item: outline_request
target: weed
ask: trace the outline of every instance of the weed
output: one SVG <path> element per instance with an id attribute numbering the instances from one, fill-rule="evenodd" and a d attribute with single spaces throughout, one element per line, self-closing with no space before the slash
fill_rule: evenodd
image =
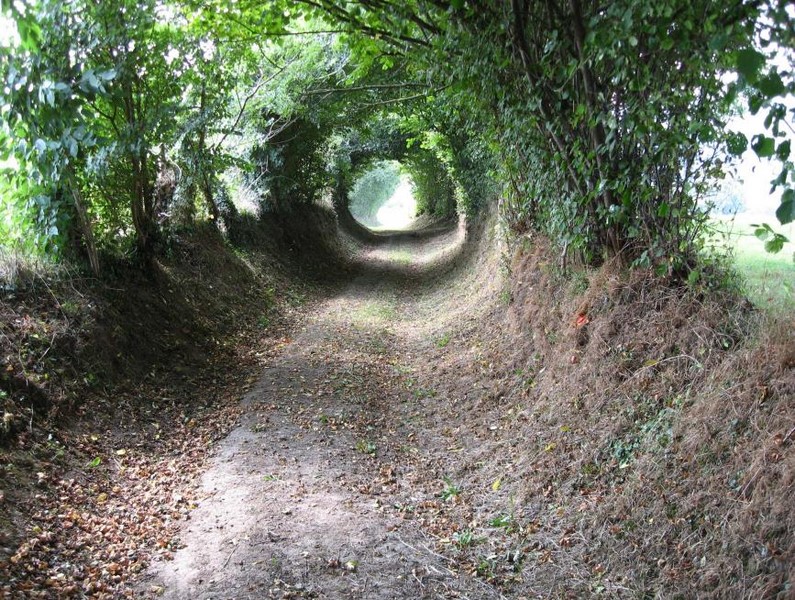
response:
<path id="1" fill-rule="evenodd" d="M 287 298 L 288 304 L 294 307 L 298 307 L 302 305 L 306 300 L 306 295 L 301 292 L 289 290 L 287 294 Z"/>
<path id="2" fill-rule="evenodd" d="M 489 525 L 492 527 L 504 529 L 506 533 L 510 534 L 522 530 L 519 521 L 515 515 L 515 511 L 516 505 L 514 496 L 511 494 L 509 501 L 509 510 L 506 512 L 500 513 L 489 521 Z"/>
<path id="3" fill-rule="evenodd" d="M 272 474 L 267 474 L 263 476 L 263 480 L 268 482 L 277 481 L 280 479 L 278 475 Z"/>
<path id="4" fill-rule="evenodd" d="M 584 464 L 581 468 L 581 474 L 587 477 L 596 477 L 601 473 L 601 469 L 598 463 L 594 462 L 589 462 Z"/>
<path id="5" fill-rule="evenodd" d="M 481 558 L 476 567 L 476 574 L 480 577 L 488 580 L 494 578 L 494 571 L 495 563 L 493 557 Z"/>
<path id="6" fill-rule="evenodd" d="M 445 486 L 442 491 L 440 495 L 444 501 L 448 501 L 456 499 L 462 493 L 462 489 L 457 485 L 452 483 L 451 478 L 444 478 Z"/>
<path id="7" fill-rule="evenodd" d="M 65 453 L 64 447 L 56 440 L 53 439 L 51 434 L 46 443 L 47 450 L 52 454 L 52 460 L 56 461 L 64 457 Z"/>
<path id="8" fill-rule="evenodd" d="M 377 448 L 376 444 L 371 441 L 367 440 L 360 440 L 356 442 L 355 449 L 359 452 L 363 454 L 367 454 L 373 456 L 377 453 Z"/>
<path id="9" fill-rule="evenodd" d="M 535 374 L 534 370 L 529 368 L 525 369 L 520 368 L 515 370 L 515 374 L 521 381 L 522 386 L 525 391 L 535 388 L 536 384 L 535 379 Z"/>
<path id="10" fill-rule="evenodd" d="M 70 318 L 76 317 L 80 312 L 80 305 L 76 302 L 71 300 L 67 300 L 60 303 L 60 309 L 62 310 L 63 314 Z"/>
<path id="11" fill-rule="evenodd" d="M 573 271 L 570 276 L 571 278 L 571 288 L 574 295 L 581 295 L 589 288 L 589 283 L 588 274 L 583 271 Z"/>
<path id="12" fill-rule="evenodd" d="M 460 532 L 456 532 L 453 536 L 453 540 L 454 544 L 460 548 L 464 548 L 472 546 L 477 542 L 477 538 L 475 537 L 474 532 L 470 529 L 466 529 Z"/>
<path id="13" fill-rule="evenodd" d="M 512 294 L 510 289 L 503 289 L 499 294 L 499 300 L 502 304 L 506 305 L 510 305 L 513 300 Z"/>
<path id="14" fill-rule="evenodd" d="M 258 318 L 257 323 L 260 328 L 265 329 L 270 325 L 270 320 L 268 316 L 267 315 L 263 315 Z"/>
<path id="15" fill-rule="evenodd" d="M 449 343 L 451 339 L 449 334 L 445 333 L 440 337 L 436 339 L 435 343 L 437 347 L 442 348 L 446 347 Z"/>
<path id="16" fill-rule="evenodd" d="M 431 388 L 418 387 L 418 388 L 412 390 L 412 394 L 418 400 L 426 398 L 434 398 L 437 394 L 435 390 Z"/>
<path id="17" fill-rule="evenodd" d="M 640 445 L 640 441 L 636 435 L 629 435 L 622 439 L 616 439 L 611 441 L 609 445 L 609 453 L 617 462 L 619 469 L 624 469 L 628 467 L 634 459 L 636 451 Z"/>

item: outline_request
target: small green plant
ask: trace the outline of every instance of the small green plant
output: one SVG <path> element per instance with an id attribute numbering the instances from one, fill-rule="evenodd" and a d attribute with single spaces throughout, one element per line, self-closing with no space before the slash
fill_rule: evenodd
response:
<path id="1" fill-rule="evenodd" d="M 479 540 L 475 536 L 475 532 L 470 529 L 465 529 L 462 531 L 458 531 L 453 534 L 453 544 L 460 548 L 468 548 L 477 544 Z"/>
<path id="2" fill-rule="evenodd" d="M 601 473 L 601 469 L 598 463 L 594 462 L 589 462 L 584 464 L 581 468 L 581 472 L 583 476 L 590 477 L 596 477 Z"/>
<path id="3" fill-rule="evenodd" d="M 493 559 L 489 558 L 481 558 L 476 567 L 476 572 L 479 577 L 486 579 L 492 579 L 494 576 L 494 570 L 495 564 Z"/>
<path id="4" fill-rule="evenodd" d="M 513 527 L 514 523 L 513 517 L 509 514 L 503 514 L 498 515 L 489 521 L 489 525 L 492 527 L 509 529 Z"/>
<path id="5" fill-rule="evenodd" d="M 449 334 L 446 333 L 436 339 L 435 343 L 437 347 L 442 348 L 446 347 L 449 343 L 451 339 Z"/>
<path id="6" fill-rule="evenodd" d="M 67 300 L 59 304 L 64 315 L 70 318 L 76 317 L 80 311 L 80 305 L 76 302 L 71 300 Z"/>
<path id="7" fill-rule="evenodd" d="M 356 444 L 355 449 L 362 454 L 366 454 L 374 456 L 377 452 L 377 448 L 376 444 L 371 441 L 367 440 L 359 440 Z"/>
<path id="8" fill-rule="evenodd" d="M 52 455 L 52 460 L 56 461 L 64 457 L 65 453 L 64 447 L 56 440 L 52 439 L 52 435 L 46 442 L 46 446 L 48 450 Z"/>
<path id="9" fill-rule="evenodd" d="M 452 483 L 451 478 L 444 478 L 445 485 L 441 493 L 441 498 L 445 501 L 455 500 L 462 493 L 462 489 L 457 485 Z"/>
<path id="10" fill-rule="evenodd" d="M 268 482 L 277 481 L 280 479 L 278 475 L 269 473 L 263 476 L 263 480 Z"/>
<path id="11" fill-rule="evenodd" d="M 456 532 L 453 536 L 453 543 L 460 548 L 464 548 L 469 547 L 473 545 L 477 542 L 477 538 L 475 537 L 474 532 L 470 529 L 466 529 L 460 532 Z"/>
<path id="12" fill-rule="evenodd" d="M 267 315 L 263 315 L 258 318 L 257 323 L 260 328 L 265 329 L 270 325 L 270 320 L 268 316 Z"/>
<path id="13" fill-rule="evenodd" d="M 549 330 L 545 330 L 545 336 L 547 340 L 550 345 L 555 345 L 559 340 L 559 335 L 557 331 Z"/>
<path id="14" fill-rule="evenodd" d="M 436 391 L 431 388 L 418 387 L 412 390 L 413 395 L 416 399 L 433 398 L 436 396 Z"/>

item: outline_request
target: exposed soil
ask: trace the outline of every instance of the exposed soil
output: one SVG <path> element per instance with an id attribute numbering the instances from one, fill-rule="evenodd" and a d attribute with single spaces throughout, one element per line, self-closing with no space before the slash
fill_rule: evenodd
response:
<path id="1" fill-rule="evenodd" d="M 212 466 L 202 478 L 202 498 L 180 540 L 184 546 L 168 560 L 158 562 L 139 590 L 170 598 L 332 597 L 341 598 L 498 597 L 498 592 L 486 582 L 449 568 L 452 560 L 436 553 L 436 540 L 423 529 L 423 515 L 438 512 L 441 481 L 427 481 L 427 450 L 422 422 L 414 418 L 414 392 L 405 384 L 412 360 L 407 329 L 414 320 L 415 306 L 404 292 L 432 271 L 415 267 L 431 252 L 448 252 L 451 259 L 461 245 L 455 231 L 436 238 L 394 240 L 362 255 L 361 273 L 343 291 L 318 306 L 300 333 L 276 360 L 267 366 L 264 376 L 244 398 L 245 413 L 239 426 L 221 445 Z"/>

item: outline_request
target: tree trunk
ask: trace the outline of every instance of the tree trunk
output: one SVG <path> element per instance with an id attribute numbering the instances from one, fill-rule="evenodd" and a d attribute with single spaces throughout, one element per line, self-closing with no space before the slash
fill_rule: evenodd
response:
<path id="1" fill-rule="evenodd" d="M 74 177 L 73 168 L 70 163 L 67 168 L 67 180 L 73 199 L 77 215 L 79 225 L 92 271 L 95 276 L 99 276 L 100 272 L 100 265 L 93 232 L 83 200 L 80 190 Z"/>
<path id="2" fill-rule="evenodd" d="M 128 152 L 133 182 L 133 186 L 131 201 L 131 210 L 136 236 L 136 242 L 139 253 L 145 260 L 149 260 L 154 254 L 154 244 L 156 236 L 156 229 L 154 217 L 154 209 L 153 188 L 149 181 L 148 158 L 148 151 L 140 117 L 141 109 L 140 104 L 136 102 L 136 97 L 132 84 L 128 83 L 125 90 L 124 107 L 126 124 L 137 143 Z"/>
<path id="3" fill-rule="evenodd" d="M 202 120 L 198 138 L 197 158 L 201 175 L 200 178 L 201 182 L 200 187 L 208 209 L 212 219 L 217 226 L 219 223 L 220 213 L 213 194 L 212 185 L 212 173 L 207 171 L 212 167 L 209 154 L 206 144 L 206 123 L 204 120 L 204 113 L 206 106 L 206 89 L 202 87 L 200 102 L 200 112 Z"/>

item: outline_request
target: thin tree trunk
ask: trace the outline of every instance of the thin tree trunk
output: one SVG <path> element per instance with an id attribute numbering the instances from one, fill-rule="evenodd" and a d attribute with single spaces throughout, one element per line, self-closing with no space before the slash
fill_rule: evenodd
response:
<path id="1" fill-rule="evenodd" d="M 89 260 L 90 266 L 94 275 L 99 277 L 100 271 L 100 265 L 93 232 L 81 193 L 74 176 L 72 164 L 67 167 L 67 179 L 73 199 L 77 214 L 79 226 L 82 234 Z"/>
<path id="2" fill-rule="evenodd" d="M 202 123 L 199 130 L 197 156 L 199 163 L 199 170 L 201 174 L 201 183 L 200 187 L 212 219 L 216 225 L 220 225 L 220 212 L 214 198 L 212 187 L 212 175 L 207 171 L 211 167 L 209 159 L 209 153 L 206 144 L 206 123 L 204 120 L 204 113 L 206 106 L 206 91 L 203 86 L 200 98 L 200 113 L 202 116 Z"/>
<path id="3" fill-rule="evenodd" d="M 591 146 L 595 156 L 598 175 L 602 185 L 606 184 L 611 178 L 610 170 L 603 157 L 602 151 L 605 146 L 606 135 L 602 123 L 593 117 L 598 113 L 596 86 L 592 73 L 584 56 L 584 48 L 586 33 L 580 0 L 568 0 L 572 13 L 572 24 L 576 49 L 585 93 L 586 105 L 590 121 L 595 123 L 590 129 Z M 608 226 L 604 230 L 605 244 L 609 250 L 616 254 L 620 252 L 621 248 L 616 235 L 616 231 Z M 604 207 L 608 210 L 616 203 L 611 190 L 605 188 L 601 195 Z"/>

